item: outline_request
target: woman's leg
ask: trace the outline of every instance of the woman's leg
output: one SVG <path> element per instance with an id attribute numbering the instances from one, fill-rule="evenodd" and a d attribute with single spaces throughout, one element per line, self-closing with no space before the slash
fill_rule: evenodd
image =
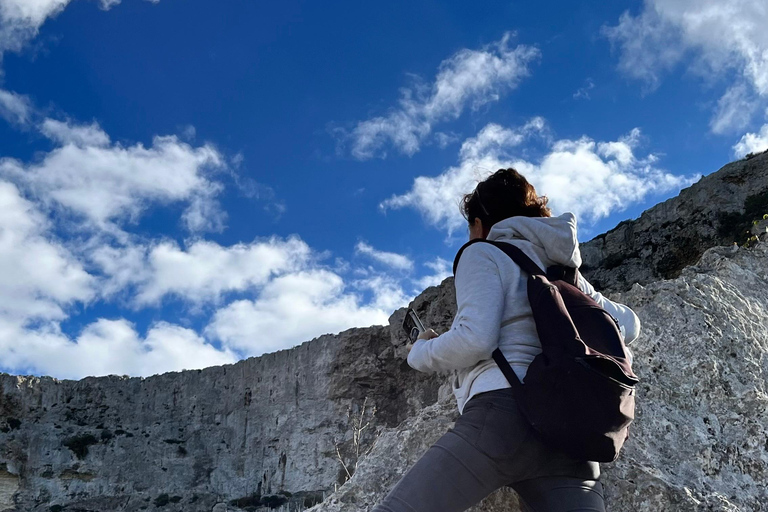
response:
<path id="1" fill-rule="evenodd" d="M 606 512 L 602 485 L 599 481 L 560 476 L 542 477 L 515 483 L 511 486 L 519 495 L 525 507 L 527 512 Z"/>
<path id="2" fill-rule="evenodd" d="M 428 450 L 392 489 L 386 497 L 374 508 L 372 512 L 460 512 L 466 510 L 492 492 L 507 483 L 497 472 L 495 464 L 469 442 L 451 430 L 434 443 Z"/>
<path id="3" fill-rule="evenodd" d="M 494 455 L 513 455 L 526 440 L 528 433 L 526 429 L 516 432 L 517 423 L 513 421 L 506 426 L 504 443 L 498 441 L 496 430 L 504 427 L 503 417 L 493 406 L 494 398 L 484 393 L 472 398 L 466 405 L 456 424 L 433 445 L 400 480 L 372 512 L 461 512 L 476 504 L 493 491 L 518 479 L 530 462 L 525 457 L 517 458 L 519 463 L 501 468 Z"/>

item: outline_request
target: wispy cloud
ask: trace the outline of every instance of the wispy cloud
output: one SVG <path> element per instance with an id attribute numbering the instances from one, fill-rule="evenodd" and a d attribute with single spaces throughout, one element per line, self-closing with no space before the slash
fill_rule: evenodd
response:
<path id="1" fill-rule="evenodd" d="M 63 10 L 70 0 L 0 0 L 0 60 L 4 51 L 19 51 L 24 44 L 36 36 L 39 29 L 48 17 L 54 16 Z"/>
<path id="2" fill-rule="evenodd" d="M 419 291 L 431 286 L 436 286 L 442 283 L 443 280 L 452 275 L 452 263 L 442 258 L 438 257 L 431 261 L 425 262 L 424 265 L 431 269 L 432 273 L 424 276 L 415 281 L 415 285 Z"/>
<path id="3" fill-rule="evenodd" d="M 59 14 L 72 0 L 0 0 L 0 63 L 4 52 L 9 51 L 20 52 L 24 45 L 35 37 L 46 20 Z M 121 0 L 99 0 L 99 5 L 104 11 L 120 3 Z M 160 0 L 147 0 L 157 4 Z"/>
<path id="4" fill-rule="evenodd" d="M 0 89 L 0 117 L 12 124 L 24 126 L 29 122 L 32 110 L 31 102 L 27 96 L 22 95 L 2 89 Z"/>
<path id="5" fill-rule="evenodd" d="M 71 144 L 81 148 L 90 147 L 102 148 L 108 146 L 110 142 L 109 136 L 95 122 L 89 125 L 73 125 L 67 122 L 46 118 L 40 126 L 40 131 L 43 135 L 62 146 Z"/>
<path id="6" fill-rule="evenodd" d="M 542 158 L 532 161 L 518 156 L 522 143 L 534 134 L 541 133 L 545 128 L 544 120 L 537 118 L 520 128 L 512 129 L 493 124 L 487 126 L 476 136 L 465 141 L 460 152 L 458 165 L 448 169 L 438 176 L 416 178 L 410 191 L 393 197 L 380 204 L 383 209 L 411 207 L 420 212 L 427 222 L 447 232 L 449 236 L 465 227 L 466 222 L 460 213 L 459 206 L 463 194 L 469 193 L 485 175 L 500 168 L 515 167 L 536 187 L 538 193 L 549 197 L 552 208 L 559 212 L 572 211 L 587 225 L 645 199 L 649 194 L 668 192 L 695 182 L 700 176 L 683 177 L 674 175 L 656 167 L 657 158 L 652 154 L 640 157 L 636 155 L 641 139 L 640 131 L 636 129 L 615 141 L 598 142 L 586 136 L 576 140 L 562 139 L 547 142 L 548 150 Z"/>
<path id="7" fill-rule="evenodd" d="M 522 44 L 510 49 L 509 44 L 512 34 L 506 33 L 502 39 L 479 50 L 462 49 L 441 63 L 434 81 L 431 85 L 419 84 L 411 88 L 402 89 L 400 103 L 387 114 L 360 122 L 350 133 L 342 132 L 343 142 L 350 144 L 352 157 L 363 160 L 378 156 L 385 157 L 390 145 L 402 153 L 412 155 L 417 152 L 436 124 L 458 118 L 466 108 L 476 109 L 487 103 L 499 100 L 502 94 L 517 87 L 521 80 L 530 74 L 529 66 L 539 55 L 539 50 Z"/>
<path id="8" fill-rule="evenodd" d="M 573 99 L 583 99 L 587 100 L 591 99 L 590 96 L 590 91 L 596 86 L 591 78 L 587 78 L 584 83 L 584 85 L 577 90 L 573 95 Z"/>
<path id="9" fill-rule="evenodd" d="M 391 268 L 399 270 L 413 270 L 413 263 L 411 259 L 406 256 L 396 253 L 377 250 L 370 245 L 360 240 L 355 247 L 355 253 L 365 255 Z"/>
<path id="10" fill-rule="evenodd" d="M 644 81 L 649 89 L 656 88 L 664 74 L 690 56 L 690 70 L 704 77 L 707 82 L 713 82 L 712 77 L 727 77 L 732 82 L 719 101 L 709 128 L 715 133 L 732 133 L 747 127 L 755 112 L 768 101 L 768 11 L 764 0 L 742 0 L 737 3 L 714 0 L 645 0 L 642 12 L 635 17 L 625 12 L 614 27 L 604 27 L 603 32 L 620 51 L 619 69 L 627 75 Z"/>

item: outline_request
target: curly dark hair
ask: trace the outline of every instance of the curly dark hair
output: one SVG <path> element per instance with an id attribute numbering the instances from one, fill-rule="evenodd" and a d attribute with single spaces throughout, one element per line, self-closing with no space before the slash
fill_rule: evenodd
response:
<path id="1" fill-rule="evenodd" d="M 470 224 L 474 223 L 475 218 L 480 218 L 485 228 L 489 229 L 494 224 L 504 219 L 515 216 L 538 217 L 551 217 L 551 210 L 546 206 L 549 199 L 545 196 L 538 196 L 533 186 L 517 171 L 513 168 L 499 170 L 477 185 L 473 192 L 464 196 L 461 205 L 462 214 Z"/>

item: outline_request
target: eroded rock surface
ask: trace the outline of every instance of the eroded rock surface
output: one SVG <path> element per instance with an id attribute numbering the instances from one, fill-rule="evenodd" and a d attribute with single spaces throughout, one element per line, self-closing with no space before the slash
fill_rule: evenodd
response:
<path id="1" fill-rule="evenodd" d="M 707 248 L 735 243 L 743 243 L 749 236 L 753 221 L 768 213 L 768 151 L 749 159 L 732 162 L 684 190 L 677 196 L 654 206 L 644 212 L 638 219 L 622 222 L 616 228 L 581 245 L 583 261 L 582 272 L 599 290 L 626 291 L 636 282 L 644 285 L 655 281 L 677 277 L 683 268 L 696 262 Z"/>
<path id="2" fill-rule="evenodd" d="M 707 250 L 697 265 L 686 268 L 677 279 L 635 287 L 623 294 L 613 294 L 612 298 L 632 306 L 641 319 L 644 332 L 634 345 L 636 371 L 641 381 L 638 391 L 636 418 L 630 437 L 618 462 L 602 466 L 608 509 L 618 511 L 763 511 L 768 501 L 768 390 L 768 242 L 751 249 L 715 248 Z M 384 431 L 351 480 L 337 492 L 311 510 L 315 512 L 348 512 L 368 509 L 378 502 L 430 445 L 451 426 L 457 416 L 455 401 L 447 396 L 396 428 Z M 504 488 L 469 510 L 473 512 L 514 512 L 520 510 L 514 493 Z"/>
<path id="3" fill-rule="evenodd" d="M 316 503 L 346 477 L 335 447 L 348 464 L 354 457 L 350 411 L 357 413 L 366 399 L 368 407 L 377 406 L 373 428 L 393 427 L 437 400 L 439 378 L 414 372 L 395 353 L 387 326 L 374 326 L 321 337 L 291 349 L 223 366 L 138 378 L 111 376 L 72 381 L 0 374 L 0 511 L 49 511 L 53 505 L 103 512 L 144 510 L 161 503 L 164 511 L 210 510 L 218 503 L 252 506 L 256 503 L 280 503 L 281 495 L 297 506 Z"/>

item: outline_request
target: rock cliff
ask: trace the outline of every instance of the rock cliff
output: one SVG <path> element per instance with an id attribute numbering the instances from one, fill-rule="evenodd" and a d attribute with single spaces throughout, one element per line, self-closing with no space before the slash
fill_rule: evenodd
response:
<path id="1" fill-rule="evenodd" d="M 752 248 L 718 247 L 707 250 L 697 264 L 684 269 L 678 278 L 644 285 L 635 285 L 626 293 L 614 293 L 611 298 L 630 305 L 641 319 L 644 332 L 633 345 L 636 371 L 641 382 L 638 390 L 636 420 L 619 461 L 602 465 L 608 511 L 767 511 L 768 483 L 768 279 L 768 242 Z M 315 512 L 348 512 L 367 509 L 377 502 L 458 416 L 454 399 L 446 396 L 396 428 L 382 432 L 373 450 L 360 464 L 355 474 L 339 491 L 311 510 Z M 502 488 L 469 511 L 474 512 L 512 512 L 520 510 L 514 492 Z"/>
<path id="2" fill-rule="evenodd" d="M 620 223 L 617 227 L 581 245 L 583 261 L 581 272 L 599 289 L 613 291 L 627 291 L 635 282 L 644 285 L 657 280 L 677 277 L 683 268 L 696 262 L 707 248 L 722 245 L 730 245 L 734 242 L 742 243 L 746 240 L 753 221 L 768 212 L 768 151 L 751 158 L 730 163 L 669 199 L 647 210 L 637 219 Z"/>
<path id="3" fill-rule="evenodd" d="M 456 418 L 457 413 L 446 374 L 421 375 L 407 367 L 399 326 L 404 310 L 394 312 L 389 324 L 323 336 L 294 348 L 224 366 L 138 378 L 111 376 L 71 381 L 0 374 L 0 512 L 214 511 L 265 510 L 366 511 Z M 745 248 L 729 247 L 759 215 L 768 211 L 768 158 L 767 154 L 729 165 L 616 229 L 583 245 L 587 277 L 604 287 L 611 298 L 631 305 L 642 319 L 643 333 L 634 345 L 637 371 L 641 380 L 636 424 L 621 460 L 603 470 L 611 510 L 759 510 L 768 500 L 768 336 L 768 242 Z M 412 304 L 437 332 L 448 328 L 456 309 L 452 278 L 426 290 Z M 472 510 L 517 510 L 514 494 L 500 489 Z"/>

